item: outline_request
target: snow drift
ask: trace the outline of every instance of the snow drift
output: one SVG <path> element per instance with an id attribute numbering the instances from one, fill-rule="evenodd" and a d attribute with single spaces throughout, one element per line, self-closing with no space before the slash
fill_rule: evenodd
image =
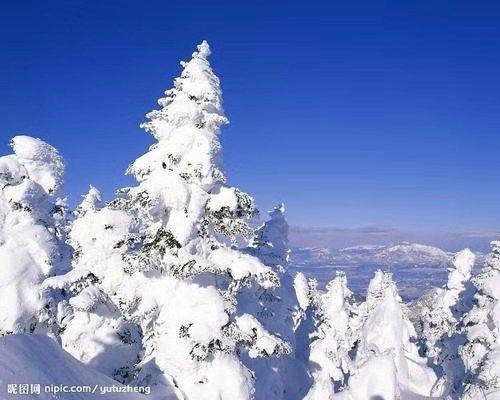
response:
<path id="1" fill-rule="evenodd" d="M 15 334 L 0 338 L 0 398 L 5 399 L 58 399 L 70 400 L 97 399 L 126 400 L 137 400 L 154 399 L 156 396 L 130 392 L 126 393 L 127 388 L 114 380 L 102 374 L 77 360 L 63 350 L 58 343 L 43 335 L 29 335 Z M 56 395 L 46 390 L 45 386 L 52 387 L 61 385 L 83 388 L 89 386 L 95 393 L 60 393 Z M 19 394 L 20 384 L 40 384 L 40 394 L 35 393 Z M 161 396 L 161 400 L 177 400 L 176 394 L 164 392 Z M 14 383 L 18 393 L 8 394 L 8 387 Z M 106 394 L 102 394 L 101 390 L 109 390 Z"/>

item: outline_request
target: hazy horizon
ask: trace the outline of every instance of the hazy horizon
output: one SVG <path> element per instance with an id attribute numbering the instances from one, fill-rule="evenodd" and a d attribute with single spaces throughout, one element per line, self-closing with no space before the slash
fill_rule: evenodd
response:
<path id="1" fill-rule="evenodd" d="M 336 249 L 359 245 L 386 245 L 404 242 L 416 243 L 438 247 L 446 251 L 455 252 L 467 247 L 474 251 L 483 252 L 489 252 L 489 242 L 499 238 L 499 233 L 494 231 L 483 231 L 427 232 L 405 231 L 387 226 L 369 226 L 356 228 L 334 227 L 301 227 L 292 225 L 289 230 L 290 242 L 293 247 L 323 247 L 329 249 Z"/>

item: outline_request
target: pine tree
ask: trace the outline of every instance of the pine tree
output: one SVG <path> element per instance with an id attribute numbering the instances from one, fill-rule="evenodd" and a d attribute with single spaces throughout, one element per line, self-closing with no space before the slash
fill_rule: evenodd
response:
<path id="1" fill-rule="evenodd" d="M 75 211 L 76 216 L 81 216 L 85 215 L 89 211 L 96 211 L 102 208 L 104 205 L 100 191 L 96 188 L 90 185 L 88 192 L 83 196 L 83 200 L 77 207 Z"/>
<path id="2" fill-rule="evenodd" d="M 351 327 L 352 321 L 355 311 L 355 304 L 352 294 L 348 288 L 345 273 L 338 271 L 334 279 L 329 282 L 324 293 L 318 291 L 312 296 L 315 311 L 316 329 L 311 337 L 310 354 L 311 374 L 314 380 L 313 384 L 304 400 L 326 400 L 331 399 L 335 392 L 342 388 L 348 375 L 352 368 L 352 364 L 349 353 L 354 345 Z"/>
<path id="3" fill-rule="evenodd" d="M 293 278 L 288 270 L 289 255 L 290 251 L 288 240 L 288 224 L 285 217 L 285 204 L 278 204 L 269 214 L 270 219 L 256 230 L 250 247 L 246 248 L 247 253 L 255 256 L 264 264 L 273 268 L 279 279 L 281 284 L 279 288 L 265 288 L 259 285 L 253 285 L 240 293 L 238 297 L 240 304 L 240 311 L 253 315 L 265 329 L 279 339 L 280 357 L 268 357 L 250 358 L 244 362 L 254 373 L 256 378 L 256 387 L 255 398 L 265 400 L 293 400 L 302 398 L 306 388 L 306 369 L 304 363 L 297 358 L 295 352 L 296 346 L 294 329 L 299 309 L 293 286 Z"/>
<path id="4" fill-rule="evenodd" d="M 357 347 L 353 373 L 349 380 L 349 390 L 338 397 L 350 399 L 361 400 L 379 397 L 388 400 L 403 398 L 414 395 L 438 397 L 441 393 L 436 392 L 437 377 L 431 368 L 427 367 L 427 360 L 419 356 L 417 348 L 412 339 L 415 337 L 414 329 L 407 316 L 407 311 L 399 296 L 395 285 L 390 274 L 378 270 L 369 285 L 366 301 L 360 305 L 359 311 L 360 320 L 358 333 L 359 341 Z"/>
<path id="5" fill-rule="evenodd" d="M 471 282 L 472 270 L 475 260 L 475 255 L 468 249 L 464 249 L 454 256 L 449 272 L 447 284 L 442 288 L 437 288 L 422 296 L 414 307 L 415 321 L 419 337 L 423 343 L 424 354 L 431 359 L 434 364 L 442 369 L 448 392 L 455 393 L 459 387 L 464 376 L 464 368 L 459 355 L 458 350 L 463 341 L 461 322 L 464 313 L 470 309 L 472 302 L 472 296 L 473 292 Z"/>
<path id="6" fill-rule="evenodd" d="M 309 365 L 310 351 L 310 338 L 316 330 L 315 321 L 315 299 L 318 293 L 317 282 L 315 279 L 309 279 L 301 272 L 297 272 L 294 278 L 293 284 L 295 296 L 298 306 L 298 311 L 294 316 L 295 355 L 295 357 L 305 365 Z M 304 382 L 308 389 L 311 385 L 313 380 L 309 379 Z"/>
<path id="7" fill-rule="evenodd" d="M 449 270 L 448 281 L 444 288 L 437 288 L 430 293 L 425 295 L 424 298 L 419 301 L 418 310 L 420 317 L 420 334 L 425 342 L 426 355 L 440 362 L 447 356 L 442 353 L 445 345 L 443 342 L 449 336 L 453 335 L 457 330 L 457 325 L 464 306 L 463 302 L 460 296 L 464 291 L 471 277 L 471 273 L 475 258 L 474 254 L 469 249 L 465 249 L 454 256 L 451 267 Z"/>
<path id="8" fill-rule="evenodd" d="M 250 295 L 255 297 L 246 300 L 244 305 L 254 308 L 251 312 L 255 314 L 261 322 L 268 330 L 277 334 L 293 347 L 294 346 L 293 317 L 297 307 L 292 285 L 292 278 L 287 269 L 290 249 L 288 243 L 288 226 L 284 214 L 285 209 L 283 204 L 279 204 L 269 213 L 270 219 L 256 230 L 251 246 L 246 249 L 247 253 L 256 257 L 265 265 L 271 267 L 278 277 L 281 283 L 280 288 L 268 288 L 257 285 Z"/>
<path id="9" fill-rule="evenodd" d="M 475 305 L 465 317 L 463 321 L 466 343 L 461 347 L 460 352 L 468 375 L 464 380 L 463 399 L 500 399 L 500 273 L 500 241 L 492 241 L 491 246 L 491 252 L 482 273 L 473 279 L 477 291 L 475 295 Z"/>
<path id="10" fill-rule="evenodd" d="M 254 316 L 238 312 L 238 292 L 254 283 L 266 288 L 279 287 L 279 279 L 276 273 L 255 257 L 238 250 L 237 246 L 248 241 L 254 232 L 249 223 L 256 213 L 252 198 L 238 189 L 227 185 L 222 171 L 219 135 L 220 129 L 227 121 L 222 108 L 220 85 L 207 60 L 211 50 L 206 42 L 202 42 L 190 61 L 181 63 L 183 71 L 170 90 L 158 102 L 161 108 L 147 114 L 148 121 L 142 125 L 156 140 L 147 153 L 136 160 L 127 170 L 139 181 L 137 186 L 120 190 L 121 195 L 105 209 L 125 212 L 136 223 L 138 241 L 132 244 L 122 258 L 128 264 L 124 269 L 128 277 L 124 277 L 115 294 L 127 319 L 139 323 L 143 333 L 144 354 L 138 369 L 138 381 L 174 385 L 186 399 L 249 399 L 254 391 L 252 373 L 242 363 L 238 355 L 241 348 L 246 348 L 255 357 L 273 357 L 283 354 L 283 342 L 269 334 Z"/>
<path id="11" fill-rule="evenodd" d="M 44 309 L 45 297 L 41 290 L 41 283 L 44 277 L 59 273 L 64 267 L 64 233 L 60 227 L 65 214 L 65 203 L 57 198 L 63 182 L 64 163 L 56 149 L 41 140 L 26 136 L 15 136 L 10 143 L 14 153 L 0 158 L 0 258 L 1 262 L 0 275 L 0 334 L 27 332 L 43 329 L 46 318 Z"/>
<path id="12" fill-rule="evenodd" d="M 131 217 L 123 211 L 103 208 L 100 192 L 91 186 L 80 205 L 76 209 L 76 219 L 71 223 L 69 241 L 73 249 L 72 268 L 68 273 L 46 279 L 42 287 L 51 294 L 50 298 L 57 299 L 54 313 L 58 323 L 60 340 L 63 348 L 76 358 L 109 376 L 127 384 L 133 377 L 135 365 L 139 360 L 142 348 L 141 333 L 138 325 L 126 320 L 120 308 L 121 304 L 115 294 L 123 279 L 127 277 L 124 271 L 127 265 L 123 259 L 125 253 L 134 240 Z"/>

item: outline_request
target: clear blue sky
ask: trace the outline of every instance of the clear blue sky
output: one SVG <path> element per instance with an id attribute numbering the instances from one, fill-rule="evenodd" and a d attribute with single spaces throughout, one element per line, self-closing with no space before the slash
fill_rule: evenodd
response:
<path id="1" fill-rule="evenodd" d="M 263 210 L 283 199 L 288 205 L 292 225 L 357 227 L 382 224 L 407 230 L 488 230 L 500 227 L 500 3 L 477 1 L 309 1 L 305 2 L 75 1 L 2 1 L 0 6 L 0 149 L 5 155 L 9 138 L 17 132 L 41 137 L 60 149 L 67 162 L 67 190 L 73 203 L 91 182 L 111 198 L 114 190 L 130 182 L 122 175 L 128 163 L 144 152 L 152 139 L 137 126 L 180 70 L 178 60 L 187 59 L 200 39 L 207 39 L 213 47 L 212 63 L 223 82 L 225 108 L 232 123 L 223 131 L 225 166 L 232 183 L 253 194 Z"/>

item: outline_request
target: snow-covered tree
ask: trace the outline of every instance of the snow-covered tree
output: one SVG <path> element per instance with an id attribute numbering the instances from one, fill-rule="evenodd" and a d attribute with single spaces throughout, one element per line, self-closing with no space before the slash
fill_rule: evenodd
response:
<path id="1" fill-rule="evenodd" d="M 272 266 L 276 269 L 282 271 L 286 270 L 289 260 L 290 247 L 289 246 L 288 235 L 289 227 L 285 217 L 285 205 L 281 203 L 275 206 L 273 210 L 269 212 L 270 219 L 263 224 L 255 233 L 253 239 L 251 247 L 249 249 L 250 252 L 258 257 L 267 265 Z"/>
<path id="2" fill-rule="evenodd" d="M 366 301 L 360 305 L 359 310 L 360 321 L 358 333 L 359 337 L 353 371 L 349 379 L 348 390 L 339 394 L 340 398 L 359 400 L 380 398 L 386 400 L 391 400 L 416 396 L 432 396 L 439 397 L 441 388 L 437 387 L 438 379 L 433 370 L 427 366 L 427 360 L 419 356 L 417 348 L 412 339 L 415 337 L 415 331 L 407 315 L 407 311 L 399 296 L 395 285 L 390 274 L 378 270 L 369 285 Z"/>
<path id="3" fill-rule="evenodd" d="M 148 152 L 136 160 L 127 170 L 138 180 L 138 185 L 121 190 L 121 196 L 99 212 L 122 212 L 136 224 L 137 242 L 122 244 L 128 248 L 120 258 L 127 266 L 116 263 L 116 270 L 123 270 L 127 276 L 120 276 L 121 283 L 113 286 L 113 296 L 128 320 L 140 324 L 143 335 L 144 354 L 138 367 L 138 381 L 174 384 L 185 399 L 250 399 L 254 391 L 252 372 L 243 365 L 238 355 L 241 348 L 247 348 L 254 357 L 275 357 L 284 353 L 284 341 L 270 334 L 253 315 L 238 312 L 238 292 L 254 283 L 268 289 L 279 286 L 279 278 L 272 268 L 264 265 L 258 258 L 238 250 L 236 245 L 248 242 L 254 231 L 248 223 L 256 212 L 252 198 L 238 189 L 227 185 L 222 169 L 219 137 L 220 129 L 227 121 L 223 111 L 220 85 L 207 60 L 211 50 L 206 42 L 202 42 L 190 61 L 181 63 L 183 71 L 172 87 L 158 102 L 161 108 L 147 114 L 148 121 L 142 125 L 156 139 Z"/>
<path id="4" fill-rule="evenodd" d="M 444 341 L 449 337 L 457 333 L 457 325 L 466 305 L 461 297 L 466 288 L 466 284 L 470 281 L 472 268 L 474 264 L 475 258 L 474 254 L 468 249 L 464 249 L 454 256 L 449 272 L 447 284 L 442 288 L 437 288 L 424 295 L 417 304 L 418 324 L 419 332 L 425 343 L 425 352 L 427 356 L 431 357 L 439 363 L 448 356 L 442 353 L 444 349 L 445 345 Z"/>
<path id="5" fill-rule="evenodd" d="M 257 229 L 250 247 L 246 248 L 247 253 L 256 257 L 265 265 L 270 266 L 279 278 L 281 283 L 280 288 L 268 288 L 258 285 L 251 293 L 252 298 L 245 299 L 243 306 L 248 306 L 254 308 L 251 312 L 255 314 L 266 328 L 277 334 L 293 347 L 294 346 L 293 317 L 297 309 L 294 290 L 291 284 L 293 279 L 287 270 L 289 254 L 288 233 L 288 224 L 284 215 L 285 208 L 283 204 L 279 204 L 269 213 L 270 219 Z"/>
<path id="6" fill-rule="evenodd" d="M 500 241 L 492 241 L 491 246 L 491 251 L 483 272 L 473 279 L 477 292 L 474 297 L 476 303 L 463 320 L 466 343 L 461 347 L 460 352 L 468 374 L 464 380 L 463 399 L 500 399 Z"/>
<path id="7" fill-rule="evenodd" d="M 62 347 L 76 358 L 109 376 L 122 382 L 128 382 L 133 378 L 134 366 L 138 363 L 142 346 L 140 328 L 123 317 L 119 301 L 115 295 L 116 289 L 127 276 L 125 272 L 127 264 L 122 258 L 130 245 L 134 243 L 133 219 L 124 211 L 102 208 L 101 196 L 98 190 L 91 186 L 80 205 L 76 209 L 77 218 L 71 223 L 70 243 L 74 250 L 71 270 L 66 274 L 48 278 L 43 284 L 43 288 L 52 295 L 49 297 L 58 299 L 54 313 L 57 317 Z"/>
<path id="8" fill-rule="evenodd" d="M 354 344 L 351 327 L 355 306 L 352 294 L 348 288 L 345 273 L 337 272 L 336 277 L 327 284 L 325 293 L 317 291 L 312 296 L 317 329 L 311 336 L 310 355 L 311 374 L 315 380 L 304 400 L 328 400 L 344 385 L 345 380 L 352 368 L 349 354 Z"/>
<path id="9" fill-rule="evenodd" d="M 96 188 L 94 186 L 90 185 L 88 192 L 83 196 L 83 200 L 81 202 L 77 207 L 75 211 L 76 216 L 82 216 L 89 211 L 96 211 L 103 207 L 104 205 L 100 191 Z"/>
<path id="10" fill-rule="evenodd" d="M 63 182 L 64 163 L 57 150 L 41 140 L 27 136 L 15 136 L 10 143 L 14 153 L 0 158 L 0 334 L 24 332 L 32 332 L 42 327 L 47 318 L 44 308 L 45 300 L 40 286 L 44 278 L 62 272 L 65 266 L 63 261 L 65 255 L 62 226 L 65 213 L 64 202 L 57 198 Z"/>
<path id="11" fill-rule="evenodd" d="M 310 338 L 314 333 L 316 329 L 315 322 L 315 304 L 314 299 L 318 293 L 317 282 L 315 279 L 308 279 L 301 271 L 295 274 L 293 282 L 294 291 L 298 306 L 298 311 L 294 315 L 295 357 L 307 366 L 309 364 L 310 348 Z M 307 382 L 306 388 L 309 388 L 313 381 Z"/>
<path id="12" fill-rule="evenodd" d="M 413 308 L 413 317 L 419 338 L 422 342 L 423 353 L 430 358 L 435 365 L 441 368 L 447 387 L 446 391 L 453 396 L 459 388 L 465 372 L 458 351 L 459 347 L 463 342 L 461 320 L 465 312 L 471 308 L 473 292 L 471 282 L 472 270 L 475 260 L 475 255 L 468 249 L 464 249 L 454 256 L 449 272 L 447 284 L 442 288 L 435 288 L 422 296 Z"/>
<path id="13" fill-rule="evenodd" d="M 274 357 L 254 358 L 250 357 L 244 364 L 254 372 L 256 379 L 255 398 L 265 400 L 293 400 L 302 398 L 306 389 L 307 380 L 305 364 L 297 358 L 295 352 L 296 346 L 294 329 L 296 325 L 296 318 L 300 312 L 293 286 L 293 278 L 288 270 L 289 253 L 288 232 L 288 224 L 285 217 L 285 204 L 278 204 L 269 214 L 270 219 L 256 230 L 250 247 L 246 248 L 247 253 L 255 256 L 264 264 L 271 267 L 280 279 L 280 288 L 266 288 L 259 285 L 254 285 L 243 290 L 238 297 L 241 305 L 240 312 L 244 312 L 255 316 L 265 329 L 281 339 L 282 356 L 278 358 Z"/>

